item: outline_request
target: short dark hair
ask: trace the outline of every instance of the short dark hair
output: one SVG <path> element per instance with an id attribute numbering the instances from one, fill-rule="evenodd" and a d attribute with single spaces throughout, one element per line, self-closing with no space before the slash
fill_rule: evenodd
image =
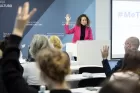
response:
<path id="1" fill-rule="evenodd" d="M 82 14 L 77 18 L 76 25 L 80 26 L 81 24 L 81 19 L 82 17 L 86 17 L 87 21 L 87 26 L 90 26 L 90 21 L 87 15 L 86 14 Z"/>

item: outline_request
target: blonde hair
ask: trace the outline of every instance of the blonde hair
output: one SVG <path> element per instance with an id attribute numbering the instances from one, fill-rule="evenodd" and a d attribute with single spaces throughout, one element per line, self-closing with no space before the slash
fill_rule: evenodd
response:
<path id="1" fill-rule="evenodd" d="M 41 71 L 41 78 L 45 81 L 46 78 L 48 77 L 52 80 L 59 83 L 63 83 L 65 79 L 65 76 L 69 74 L 70 72 L 70 60 L 68 54 L 65 53 L 65 52 L 55 49 L 51 49 L 47 48 L 42 50 L 37 54 L 36 60 L 39 67 Z"/>
<path id="2" fill-rule="evenodd" d="M 54 35 L 52 36 L 51 36 L 49 40 L 53 45 L 56 49 L 62 49 L 62 43 L 59 37 L 55 35 Z"/>
<path id="3" fill-rule="evenodd" d="M 3 55 L 3 53 L 1 49 L 0 50 L 0 57 L 4 56 Z"/>
<path id="4" fill-rule="evenodd" d="M 42 49 L 46 48 L 50 48 L 51 47 L 47 36 L 45 35 L 43 35 L 37 34 L 33 36 L 30 46 L 30 50 L 29 50 L 32 57 L 35 58 L 36 54 Z"/>

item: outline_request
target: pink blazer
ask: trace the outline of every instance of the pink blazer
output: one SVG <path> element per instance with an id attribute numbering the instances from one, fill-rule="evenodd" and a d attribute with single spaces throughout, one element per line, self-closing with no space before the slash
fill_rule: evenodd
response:
<path id="1" fill-rule="evenodd" d="M 69 25 L 65 25 L 64 27 L 65 29 L 65 33 L 68 34 L 74 34 L 72 42 L 75 43 L 76 43 L 77 40 L 80 40 L 81 33 L 81 29 L 80 26 L 75 25 L 74 28 L 70 29 L 69 30 Z M 84 40 L 93 40 L 93 36 L 92 31 L 90 27 L 86 27 L 85 36 Z"/>

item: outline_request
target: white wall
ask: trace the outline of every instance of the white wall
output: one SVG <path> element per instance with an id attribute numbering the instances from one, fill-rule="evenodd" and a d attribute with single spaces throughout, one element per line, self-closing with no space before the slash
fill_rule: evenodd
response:
<path id="1" fill-rule="evenodd" d="M 111 23 L 110 25 L 111 15 L 110 16 L 111 11 L 110 7 L 111 5 L 110 0 L 96 0 L 96 14 L 95 12 L 96 16 L 96 23 L 94 24 L 96 24 L 95 28 L 96 34 L 95 32 L 96 36 L 96 40 L 110 40 L 110 29 Z"/>

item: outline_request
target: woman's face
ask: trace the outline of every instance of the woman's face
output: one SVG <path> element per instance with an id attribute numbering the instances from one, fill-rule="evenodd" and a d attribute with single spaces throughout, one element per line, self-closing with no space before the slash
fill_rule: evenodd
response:
<path id="1" fill-rule="evenodd" d="M 85 26 L 86 24 L 87 26 L 87 18 L 85 17 L 81 17 L 81 24 Z"/>

